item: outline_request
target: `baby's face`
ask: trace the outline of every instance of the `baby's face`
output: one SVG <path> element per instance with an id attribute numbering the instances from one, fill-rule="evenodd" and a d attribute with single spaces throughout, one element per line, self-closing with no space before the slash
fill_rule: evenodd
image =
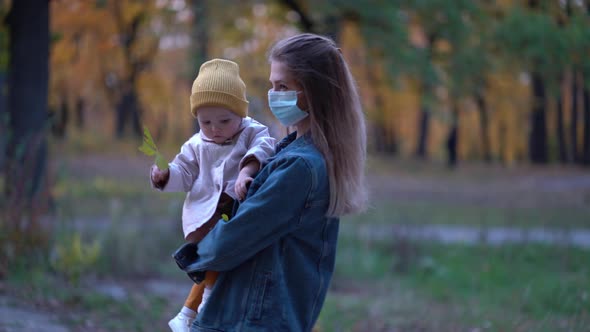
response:
<path id="1" fill-rule="evenodd" d="M 239 130 L 242 118 L 226 108 L 214 106 L 207 106 L 197 109 L 197 118 L 203 134 L 208 138 L 218 144 L 222 143 L 233 137 Z"/>

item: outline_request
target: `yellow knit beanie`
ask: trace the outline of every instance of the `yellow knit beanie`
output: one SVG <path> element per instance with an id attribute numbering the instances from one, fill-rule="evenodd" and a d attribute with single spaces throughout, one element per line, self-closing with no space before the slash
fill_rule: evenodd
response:
<path id="1" fill-rule="evenodd" d="M 239 75 L 239 67 L 237 63 L 228 60 L 220 59 L 213 59 L 202 64 L 197 77 L 193 82 L 190 99 L 191 112 L 196 118 L 198 108 L 205 106 L 217 106 L 224 107 L 241 117 L 246 117 L 248 110 L 248 102 L 246 99 L 246 87 Z"/>

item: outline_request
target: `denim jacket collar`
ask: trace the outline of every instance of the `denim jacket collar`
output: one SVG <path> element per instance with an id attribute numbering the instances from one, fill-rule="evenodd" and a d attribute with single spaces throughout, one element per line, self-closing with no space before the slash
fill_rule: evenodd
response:
<path id="1" fill-rule="evenodd" d="M 311 135 L 309 132 L 298 138 L 297 137 L 297 132 L 292 132 L 294 133 L 291 133 L 280 141 L 275 148 L 277 154 L 288 147 L 291 149 L 299 146 L 305 144 L 307 144 L 311 143 Z"/>

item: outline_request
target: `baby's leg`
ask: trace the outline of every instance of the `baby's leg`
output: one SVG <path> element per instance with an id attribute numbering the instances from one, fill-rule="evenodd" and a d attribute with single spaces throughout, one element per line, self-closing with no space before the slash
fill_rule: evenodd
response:
<path id="1" fill-rule="evenodd" d="M 207 302 L 211 293 L 213 286 L 215 283 L 219 273 L 215 271 L 207 271 L 206 274 L 205 279 L 201 284 L 205 285 L 203 294 L 202 295 L 202 299 L 200 304 L 197 310 L 197 312 L 201 310 L 202 308 Z"/>
<path id="2" fill-rule="evenodd" d="M 216 281 L 218 276 L 219 272 L 213 271 L 207 271 L 206 274 L 205 279 L 203 283 L 207 288 L 212 288 Z"/>
<path id="3" fill-rule="evenodd" d="M 202 300 L 203 296 L 203 292 L 205 287 L 205 283 L 203 282 L 198 285 L 194 284 L 186 300 L 184 305 L 181 309 L 179 313 L 168 322 L 169 326 L 173 332 L 188 332 L 192 323 L 196 317 L 198 308 Z"/>
<path id="4" fill-rule="evenodd" d="M 186 299 L 184 306 L 196 312 L 202 300 L 205 286 L 206 282 L 203 282 L 199 284 L 193 284 L 193 285 L 187 298 Z"/>

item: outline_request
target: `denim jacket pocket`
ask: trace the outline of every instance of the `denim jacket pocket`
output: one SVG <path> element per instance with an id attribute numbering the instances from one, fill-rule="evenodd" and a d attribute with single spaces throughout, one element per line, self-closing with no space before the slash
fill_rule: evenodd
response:
<path id="1" fill-rule="evenodd" d="M 272 273 L 267 271 L 257 276 L 255 282 L 253 290 L 253 297 L 251 301 L 250 300 L 250 305 L 248 317 L 252 320 L 261 320 L 264 306 L 265 298 L 268 298 L 268 293 L 270 290 L 271 283 Z"/>

